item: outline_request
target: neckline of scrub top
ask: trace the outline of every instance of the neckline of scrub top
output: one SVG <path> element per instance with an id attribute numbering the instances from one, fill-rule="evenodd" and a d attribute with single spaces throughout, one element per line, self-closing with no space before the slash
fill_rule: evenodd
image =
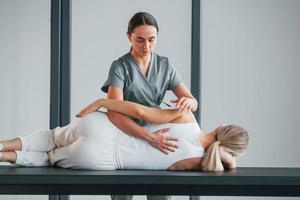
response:
<path id="1" fill-rule="evenodd" d="M 146 76 L 143 72 L 142 72 L 140 67 L 139 66 L 136 62 L 132 54 L 130 53 L 132 52 L 127 53 L 129 54 L 129 56 L 134 64 L 137 68 L 139 72 L 139 74 L 140 72 L 142 76 L 150 83 L 150 79 L 152 72 L 153 59 L 154 55 L 153 57 L 153 52 L 151 52 L 151 56 L 148 68 L 148 72 Z"/>
<path id="2" fill-rule="evenodd" d="M 154 54 L 155 53 L 151 52 L 151 59 L 149 64 L 148 75 L 147 77 L 143 74 L 139 66 L 135 61 L 134 58 L 130 52 L 129 51 L 128 55 L 131 61 L 136 67 L 138 70 L 138 71 L 145 80 L 145 82 L 149 87 L 152 94 L 152 98 L 156 104 L 156 105 L 158 104 L 157 100 L 157 98 L 158 100 L 157 95 L 150 81 L 151 74 L 152 72 L 152 70 L 153 66 L 152 68 L 154 58 Z"/>

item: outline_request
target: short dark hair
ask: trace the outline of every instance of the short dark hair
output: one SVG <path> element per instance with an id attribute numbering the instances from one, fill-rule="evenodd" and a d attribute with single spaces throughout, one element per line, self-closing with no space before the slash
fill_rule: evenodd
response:
<path id="1" fill-rule="evenodd" d="M 157 22 L 154 17 L 150 14 L 146 12 L 138 12 L 137 14 L 136 12 L 130 20 L 128 24 L 128 28 L 127 33 L 130 34 L 134 31 L 135 28 L 141 25 L 149 25 L 153 26 L 157 29 L 157 33 L 159 30 Z"/>

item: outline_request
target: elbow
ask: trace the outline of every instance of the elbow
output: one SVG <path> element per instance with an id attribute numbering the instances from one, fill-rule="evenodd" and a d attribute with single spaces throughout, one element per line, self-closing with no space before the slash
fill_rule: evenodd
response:
<path id="1" fill-rule="evenodd" d="M 116 112 L 108 110 L 107 117 L 108 115 L 108 119 L 112 122 L 115 122 L 119 120 L 119 118 L 120 114 Z"/>
<path id="2" fill-rule="evenodd" d="M 139 106 L 135 107 L 134 111 L 134 115 L 138 118 L 136 119 L 145 120 L 145 116 L 146 112 L 145 114 L 146 111 L 141 107 L 137 107 Z"/>

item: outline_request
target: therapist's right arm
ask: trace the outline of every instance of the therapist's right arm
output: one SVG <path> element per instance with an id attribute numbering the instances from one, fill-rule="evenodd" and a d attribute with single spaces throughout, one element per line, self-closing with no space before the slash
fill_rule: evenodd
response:
<path id="1" fill-rule="evenodd" d="M 168 154 L 168 152 L 174 152 L 175 150 L 174 143 L 166 137 L 165 133 L 168 132 L 168 129 L 161 129 L 153 133 L 147 131 L 144 127 L 140 126 L 134 122 L 131 118 L 122 114 L 108 110 L 108 117 L 111 122 L 126 134 L 134 136 L 142 139 L 147 141 L 148 142 L 154 147 L 166 154 Z M 108 90 L 108 94 L 107 98 L 110 99 L 114 99 L 123 100 L 123 90 L 118 87 L 113 86 L 109 86 Z"/>

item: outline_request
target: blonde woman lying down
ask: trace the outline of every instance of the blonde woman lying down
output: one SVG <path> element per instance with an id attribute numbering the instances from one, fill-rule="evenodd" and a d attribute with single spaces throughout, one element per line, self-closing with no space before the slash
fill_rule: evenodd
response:
<path id="1" fill-rule="evenodd" d="M 236 168 L 235 157 L 245 151 L 248 145 L 248 135 L 245 129 L 235 125 L 222 125 L 207 133 L 202 132 L 192 113 L 182 109 L 161 109 L 151 108 L 127 101 L 101 99 L 94 102 L 85 108 L 78 114 L 78 118 L 66 126 L 62 127 L 58 127 L 52 130 L 37 131 L 27 135 L 4 141 L 0 141 L 0 161 L 10 162 L 22 166 L 49 166 L 53 165 L 66 168 L 97 170 L 112 170 L 133 169 L 156 170 L 189 170 L 222 171 L 225 167 L 231 169 Z M 101 107 L 130 116 L 134 118 L 145 120 L 152 123 L 145 128 L 151 131 L 159 130 L 163 128 L 169 129 L 168 133 L 162 132 L 156 132 L 161 142 L 169 148 L 170 153 L 163 153 L 151 145 L 151 138 L 147 141 L 123 133 L 108 120 L 106 113 L 97 111 Z"/>

